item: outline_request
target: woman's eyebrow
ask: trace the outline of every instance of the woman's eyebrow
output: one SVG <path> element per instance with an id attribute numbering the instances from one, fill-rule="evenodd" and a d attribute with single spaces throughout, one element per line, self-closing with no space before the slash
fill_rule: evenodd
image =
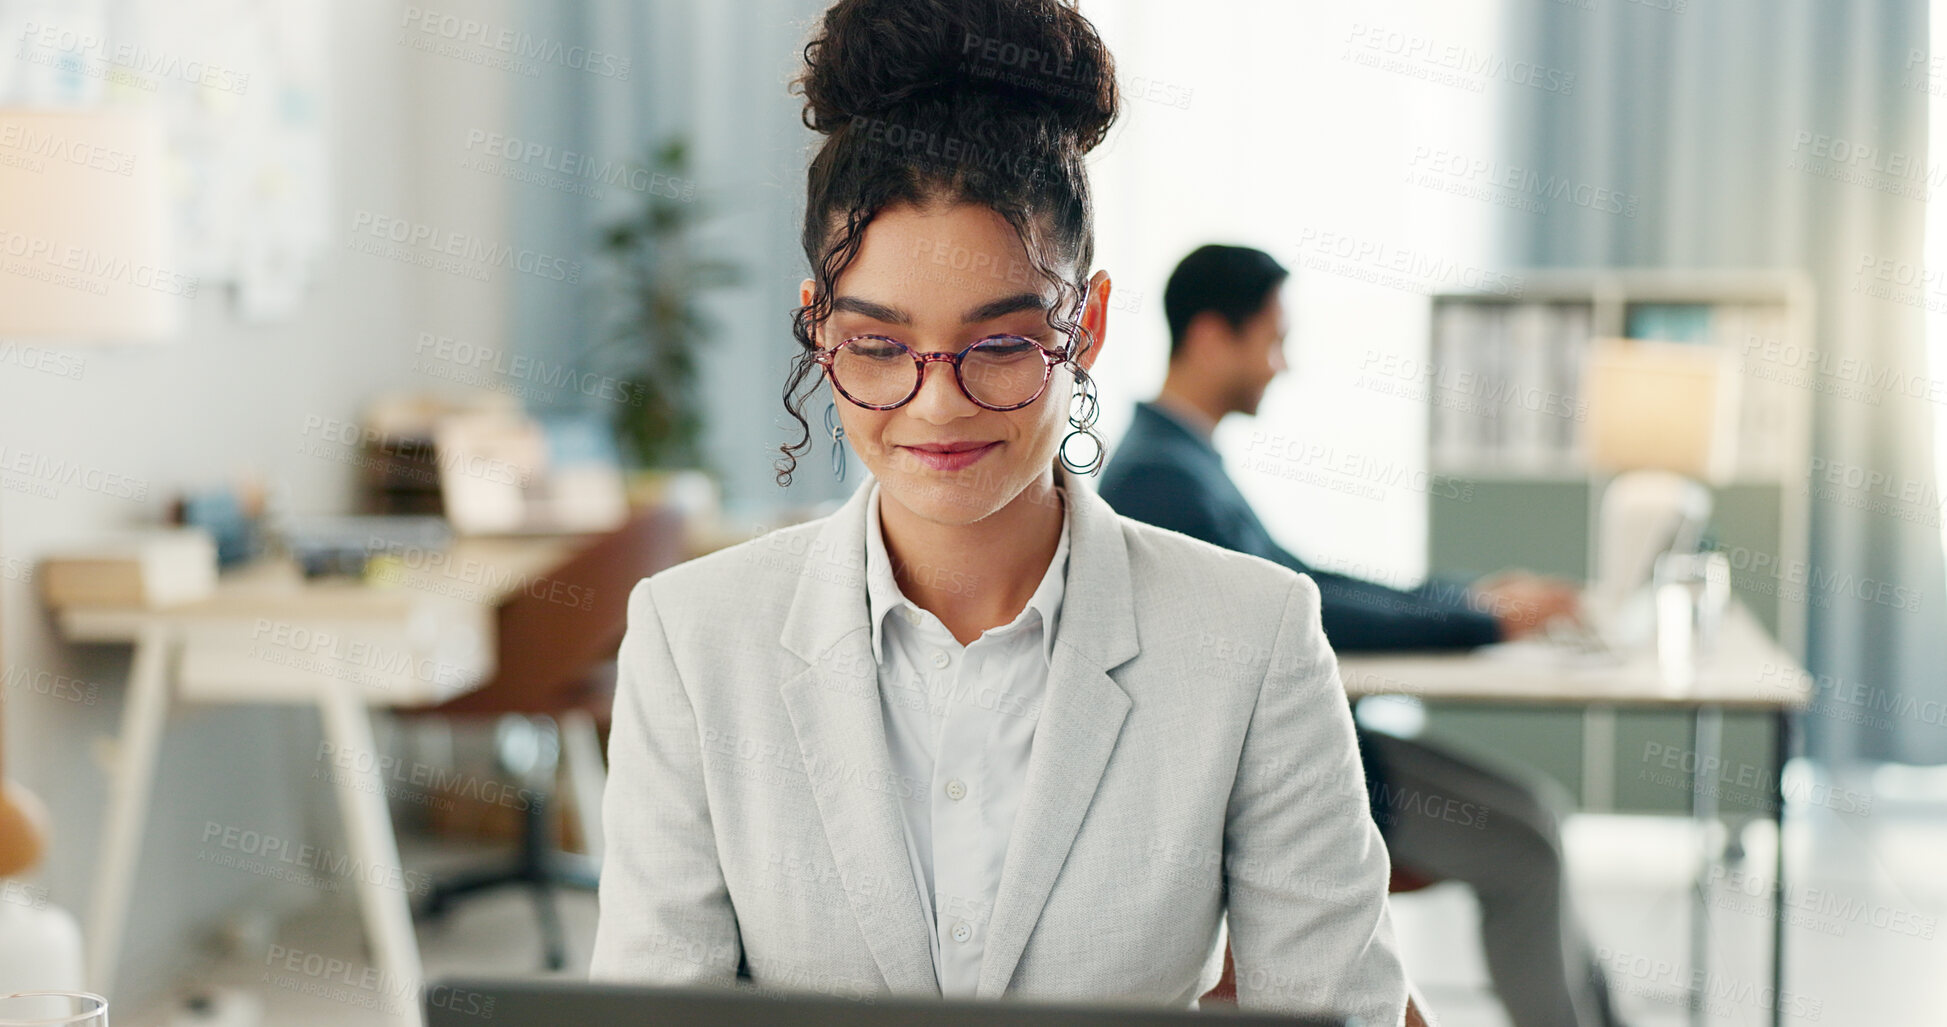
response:
<path id="1" fill-rule="evenodd" d="M 881 322 L 903 325 L 911 325 L 911 315 L 904 311 L 857 297 L 847 296 L 840 296 L 833 299 L 832 307 L 833 311 L 845 311 L 859 314 Z"/>
<path id="2" fill-rule="evenodd" d="M 1041 310 L 1045 307 L 1043 296 L 1031 293 L 1021 293 L 989 301 L 973 308 L 963 315 L 963 323 L 971 324 L 994 319 L 1025 310 Z M 839 296 L 833 299 L 832 310 L 854 313 L 889 324 L 910 325 L 913 319 L 908 312 L 883 304 L 853 296 Z"/>
<path id="3" fill-rule="evenodd" d="M 963 323 L 970 324 L 993 319 L 1026 310 L 1044 310 L 1044 300 L 1042 296 L 1031 293 L 1021 293 L 987 302 L 968 311 L 963 317 Z"/>

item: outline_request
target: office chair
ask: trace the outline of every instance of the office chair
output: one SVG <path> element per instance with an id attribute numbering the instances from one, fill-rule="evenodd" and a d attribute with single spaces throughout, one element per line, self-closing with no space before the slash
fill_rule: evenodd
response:
<path id="1" fill-rule="evenodd" d="M 532 893 L 542 938 L 544 966 L 561 971 L 567 964 L 565 933 L 555 896 L 560 887 L 592 891 L 599 885 L 600 822 L 589 822 L 584 811 L 578 821 L 587 854 L 566 852 L 555 846 L 553 827 L 561 790 L 558 786 L 564 737 L 563 722 L 580 723 L 574 730 L 587 732 L 600 760 L 598 719 L 606 720 L 614 695 L 614 663 L 593 672 L 578 691 L 587 697 L 554 715 L 504 714 L 495 725 L 495 755 L 501 771 L 522 783 L 520 843 L 511 860 L 466 871 L 433 883 L 415 913 L 429 922 L 442 919 L 456 901 L 473 894 L 505 886 L 524 886 Z M 599 785 L 571 775 L 571 794 L 585 810 L 584 791 L 593 790 L 593 802 L 599 803 Z"/>
<path id="2" fill-rule="evenodd" d="M 617 530 L 594 537 L 545 577 L 569 588 L 522 589 L 505 600 L 496 612 L 498 653 L 495 676 L 485 685 L 437 706 L 399 712 L 403 715 L 495 718 L 496 761 L 526 789 L 519 846 L 513 857 L 436 882 L 414 913 L 430 922 L 440 920 L 459 899 L 505 886 L 525 886 L 533 895 L 547 969 L 562 970 L 567 960 L 564 933 L 555 899 L 558 888 L 595 889 L 602 846 L 599 813 L 604 774 L 601 739 L 612 710 L 616 677 L 615 657 L 626 628 L 628 596 L 638 581 L 687 558 L 687 531 L 682 517 L 672 509 L 644 507 Z M 552 838 L 553 813 L 563 802 L 555 780 L 564 761 L 587 856 L 559 851 Z M 589 596 L 586 606 L 552 601 L 556 595 Z"/>

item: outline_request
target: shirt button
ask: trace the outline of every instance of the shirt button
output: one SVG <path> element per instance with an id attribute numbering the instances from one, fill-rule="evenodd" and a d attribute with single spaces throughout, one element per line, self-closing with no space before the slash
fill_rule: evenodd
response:
<path id="1" fill-rule="evenodd" d="M 949 665 L 951 658 L 948 653 L 943 650 L 935 650 L 932 659 L 933 664 L 937 668 L 944 668 Z"/>
<path id="2" fill-rule="evenodd" d="M 951 931 L 951 935 L 955 941 L 966 943 L 971 937 L 972 931 L 968 924 L 964 922 L 959 922 L 954 925 Z"/>
<path id="3" fill-rule="evenodd" d="M 967 793 L 967 786 L 958 779 L 951 779 L 945 786 L 946 793 L 950 799 L 957 801 L 963 799 Z"/>
<path id="4" fill-rule="evenodd" d="M 909 624 L 918 625 L 921 620 L 920 615 L 914 610 L 908 608 L 901 611 L 903 617 Z"/>

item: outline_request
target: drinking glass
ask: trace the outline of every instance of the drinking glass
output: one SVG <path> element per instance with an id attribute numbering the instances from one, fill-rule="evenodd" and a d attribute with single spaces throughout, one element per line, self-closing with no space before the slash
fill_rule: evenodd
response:
<path id="1" fill-rule="evenodd" d="M 108 1027 L 108 1000 L 101 995 L 85 992 L 38 991 L 7 994 L 0 994 L 0 1027 Z"/>
<path id="2" fill-rule="evenodd" d="M 1659 663 L 1666 682 L 1686 686 L 1694 681 L 1697 665 L 1711 655 L 1730 593 L 1730 569 L 1727 557 L 1721 552 L 1664 554 L 1656 559 L 1653 580 L 1656 616 L 1656 644 Z"/>

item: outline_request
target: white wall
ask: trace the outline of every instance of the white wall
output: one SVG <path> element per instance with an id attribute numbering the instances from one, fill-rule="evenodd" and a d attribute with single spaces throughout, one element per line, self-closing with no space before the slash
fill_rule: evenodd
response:
<path id="1" fill-rule="evenodd" d="M 32 588 L 16 572 L 52 546 L 85 541 L 102 530 L 160 519 L 173 490 L 219 484 L 237 472 L 260 471 L 287 488 L 293 510 L 343 513 L 354 500 L 355 471 L 348 463 L 300 453 L 308 418 L 353 419 L 374 393 L 423 383 L 411 370 L 416 335 L 426 330 L 503 345 L 505 275 L 481 283 L 349 250 L 354 213 L 362 209 L 501 241 L 506 235 L 503 180 L 457 170 L 465 126 L 502 127 L 510 73 L 402 46 L 401 4 L 330 3 L 331 240 L 319 282 L 295 317 L 270 327 L 239 324 L 217 283 L 203 283 L 183 338 L 167 345 L 75 350 L 86 362 L 78 381 L 0 363 L 0 439 L 9 448 L 147 481 L 148 498 L 138 503 L 66 485 L 53 497 L 0 489 L 0 655 L 12 681 L 54 672 L 96 687 L 95 704 L 52 698 L 26 686 L 5 689 L 7 771 L 49 803 L 54 817 L 51 855 L 41 875 L 54 903 L 85 915 L 106 790 L 94 743 L 117 729 L 129 652 L 124 647 L 74 647 L 57 640 Z M 169 726 L 141 864 L 118 998 L 129 1002 L 168 984 L 168 971 L 196 958 L 202 931 L 238 903 L 304 901 L 315 893 L 199 862 L 205 823 L 215 822 L 337 845 L 335 806 L 298 754 L 316 751 L 316 718 L 307 712 L 206 707 L 184 711 Z M 511 24 L 504 3 L 469 4 L 471 16 Z M 0 25 L 10 46 L 20 27 Z"/>

